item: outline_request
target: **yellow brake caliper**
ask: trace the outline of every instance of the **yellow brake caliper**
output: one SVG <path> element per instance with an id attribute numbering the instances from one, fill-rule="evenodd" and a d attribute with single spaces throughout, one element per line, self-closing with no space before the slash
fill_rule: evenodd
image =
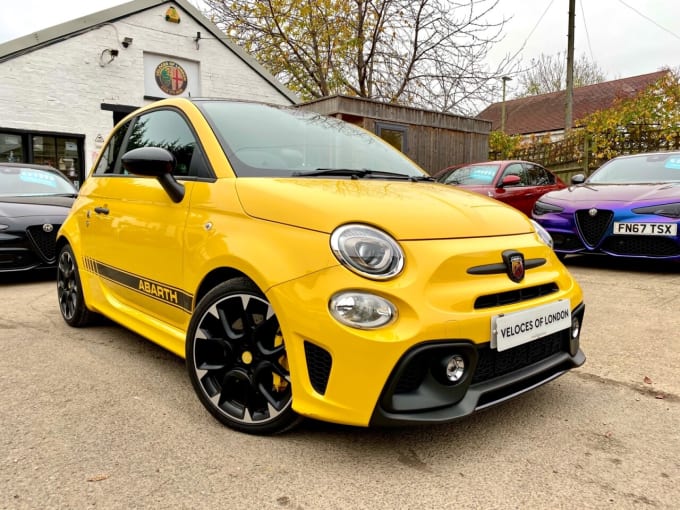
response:
<path id="1" fill-rule="evenodd" d="M 284 378 L 277 374 L 273 373 L 272 385 L 274 390 L 280 392 L 284 390 L 288 387 L 288 382 Z M 279 347 L 277 346 L 283 345 L 284 341 L 280 328 L 276 334 L 274 341 L 274 347 Z M 287 357 L 284 353 L 278 360 L 281 367 L 283 367 L 287 371 L 289 371 Z"/>

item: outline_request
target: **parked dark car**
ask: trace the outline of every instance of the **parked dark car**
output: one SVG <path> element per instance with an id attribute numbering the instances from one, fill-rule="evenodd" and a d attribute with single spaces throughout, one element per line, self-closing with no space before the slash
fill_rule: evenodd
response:
<path id="1" fill-rule="evenodd" d="M 0 272 L 19 272 L 40 269 L 54 268 L 56 264 L 55 242 L 57 232 L 66 217 L 77 194 L 76 188 L 61 172 L 49 166 L 19 163 L 0 163 Z"/>
<path id="2" fill-rule="evenodd" d="M 554 248 L 558 255 L 586 253 L 597 253 L 620 257 L 660 259 L 680 261 L 680 152 L 660 152 L 617 157 L 604 164 L 587 179 L 582 175 L 573 176 L 573 185 L 567 189 L 545 195 L 534 206 L 533 217 L 549 231 L 554 241 Z"/>
<path id="3" fill-rule="evenodd" d="M 550 171 L 538 164 L 525 161 L 513 160 L 506 161 L 491 161 L 450 167 L 435 175 L 436 180 L 445 184 L 454 185 L 466 190 L 486 195 L 512 206 L 530 216 L 535 202 L 539 197 L 548 192 L 565 188 L 566 184 Z"/>

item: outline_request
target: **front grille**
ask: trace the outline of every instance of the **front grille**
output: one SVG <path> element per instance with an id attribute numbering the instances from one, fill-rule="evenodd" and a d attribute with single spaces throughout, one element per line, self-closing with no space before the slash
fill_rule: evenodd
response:
<path id="1" fill-rule="evenodd" d="M 596 246 L 601 240 L 612 220 L 613 216 L 613 212 L 608 210 L 597 210 L 597 214 L 591 216 L 588 210 L 580 210 L 575 213 L 576 223 L 581 236 L 586 243 L 591 246 Z"/>
<path id="2" fill-rule="evenodd" d="M 657 257 L 668 257 L 680 255 L 680 244 L 669 237 L 632 235 L 613 235 L 606 239 L 601 248 L 602 250 L 619 255 Z"/>
<path id="3" fill-rule="evenodd" d="M 59 229 L 60 225 L 53 225 L 51 232 L 45 232 L 42 225 L 35 225 L 27 227 L 26 232 L 27 236 L 36 252 L 43 260 L 45 263 L 52 264 L 56 261 L 56 236 Z"/>
<path id="4" fill-rule="evenodd" d="M 475 309 L 481 309 L 501 306 L 533 299 L 553 293 L 558 291 L 558 287 L 554 282 L 546 284 L 508 291 L 500 293 L 482 296 L 477 298 L 474 305 Z"/>
<path id="5" fill-rule="evenodd" d="M 332 365 L 332 358 L 329 352 L 322 348 L 310 342 L 304 341 L 304 347 L 309 379 L 314 390 L 321 395 L 325 394 Z"/>
<path id="6" fill-rule="evenodd" d="M 547 358 L 557 353 L 568 350 L 568 330 L 558 332 L 525 344 L 500 352 L 487 346 L 478 349 L 478 364 L 472 379 L 472 384 L 486 381 L 520 369 Z"/>

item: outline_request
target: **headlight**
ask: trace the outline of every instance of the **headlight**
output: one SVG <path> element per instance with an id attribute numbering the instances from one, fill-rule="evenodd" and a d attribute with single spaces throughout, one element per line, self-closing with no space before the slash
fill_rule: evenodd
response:
<path id="1" fill-rule="evenodd" d="M 9 225 L 4 224 L 0 224 L 0 231 L 5 230 L 9 228 Z"/>
<path id="2" fill-rule="evenodd" d="M 650 214 L 668 217 L 673 218 L 680 218 L 680 203 L 671 203 L 669 204 L 665 204 L 642 207 L 633 209 L 633 212 L 637 214 Z"/>
<path id="3" fill-rule="evenodd" d="M 548 231 L 544 228 L 537 222 L 533 220 L 530 220 L 534 227 L 537 233 L 543 242 L 551 248 L 553 248 L 554 243 L 552 238 Z"/>
<path id="4" fill-rule="evenodd" d="M 538 200 L 534 205 L 533 214 L 538 216 L 549 213 L 558 213 L 563 211 L 563 208 L 561 207 Z"/>
<path id="5" fill-rule="evenodd" d="M 362 329 L 372 329 L 387 325 L 396 318 L 396 309 L 393 304 L 381 297 L 369 293 L 350 291 L 346 291 L 337 294 L 332 297 L 329 303 L 329 310 L 332 316 L 341 323 L 351 327 Z"/>
<path id="6" fill-rule="evenodd" d="M 395 240 L 385 233 L 375 228 L 359 224 L 349 224 L 337 228 L 332 234 L 330 240 L 332 251 L 341 263 L 360 275 L 371 279 L 380 280 L 388 279 L 397 275 L 402 271 L 404 263 L 404 256 L 402 250 Z"/>

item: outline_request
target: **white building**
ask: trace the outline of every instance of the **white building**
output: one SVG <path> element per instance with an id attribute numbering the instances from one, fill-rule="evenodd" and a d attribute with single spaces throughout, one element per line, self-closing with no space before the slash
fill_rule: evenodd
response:
<path id="1" fill-rule="evenodd" d="M 50 164 L 60 169 L 76 182 L 80 182 L 96 158 L 105 138 L 117 121 L 136 108 L 162 98 L 179 96 L 243 98 L 281 104 L 296 104 L 298 98 L 242 50 L 228 40 L 224 34 L 187 1 L 134 0 L 130 2 L 31 34 L 0 45 L 0 161 L 16 161 Z"/>

